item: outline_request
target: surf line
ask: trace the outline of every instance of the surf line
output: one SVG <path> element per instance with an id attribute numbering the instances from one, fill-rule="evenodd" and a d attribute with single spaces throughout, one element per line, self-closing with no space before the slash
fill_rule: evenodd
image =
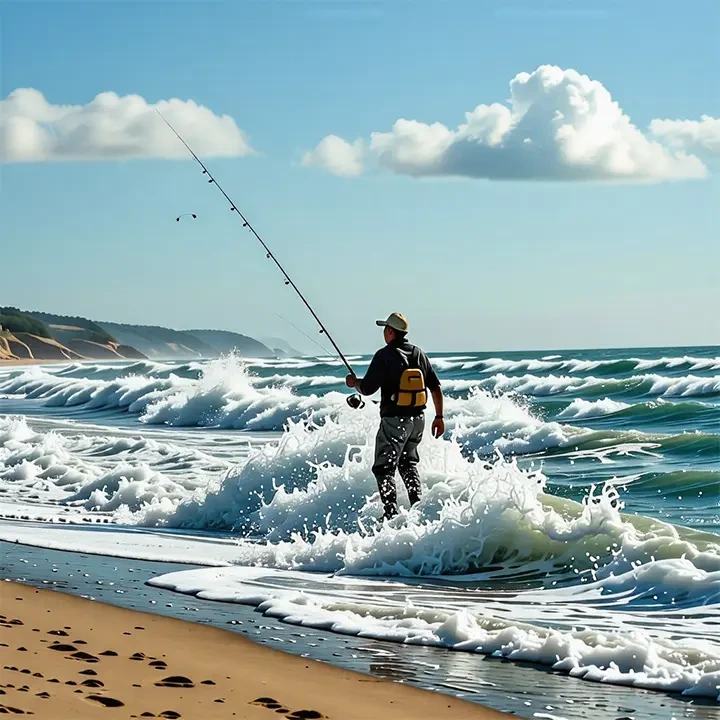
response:
<path id="1" fill-rule="evenodd" d="M 157 107 L 153 106 L 158 115 L 186 148 L 208 177 L 208 183 L 214 184 L 230 204 L 230 210 L 236 213 L 242 220 L 244 225 L 255 237 L 263 247 L 266 253 L 266 257 L 274 262 L 285 278 L 285 284 L 292 287 L 310 312 L 320 328 L 320 333 L 326 336 L 335 350 L 339 358 L 345 366 L 350 374 L 356 375 L 346 358 L 309 303 L 272 252 L 251 224 L 213 176 L 205 165 L 178 132 L 162 114 Z M 360 395 L 349 395 L 346 402 L 353 408 L 363 407 L 364 403 Z"/>

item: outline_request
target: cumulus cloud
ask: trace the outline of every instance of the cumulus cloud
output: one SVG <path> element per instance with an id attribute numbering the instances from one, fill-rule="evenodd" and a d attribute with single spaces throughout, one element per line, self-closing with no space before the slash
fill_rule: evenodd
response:
<path id="1" fill-rule="evenodd" d="M 187 151 L 144 98 L 137 95 L 120 96 L 113 92 L 102 92 L 85 105 L 57 105 L 49 103 L 41 92 L 32 88 L 18 88 L 0 102 L 0 162 L 11 163 L 54 161 L 94 161 L 139 158 L 173 158 L 188 157 Z M 217 116 L 209 109 L 190 100 L 171 99 L 158 102 L 156 106 L 200 156 L 243 156 L 253 152 L 244 133 L 228 115 Z"/>
<path id="2" fill-rule="evenodd" d="M 361 139 L 352 144 L 335 135 L 328 135 L 318 144 L 314 150 L 305 153 L 302 159 L 303 166 L 317 166 L 326 169 L 335 175 L 346 176 L 355 176 L 361 174 L 363 170 L 363 163 L 364 145 Z"/>
<path id="3" fill-rule="evenodd" d="M 531 73 L 523 72 L 512 78 L 508 103 L 481 104 L 465 115 L 465 122 L 452 129 L 439 122 L 429 124 L 415 120 L 398 119 L 388 132 L 372 132 L 367 146 L 359 139 L 353 146 L 335 135 L 331 145 L 320 143 L 326 149 L 326 162 L 319 163 L 334 173 L 336 155 L 330 151 L 348 146 L 356 148 L 366 162 L 369 156 L 391 171 L 416 177 L 446 176 L 508 180 L 567 180 L 646 181 L 706 177 L 708 170 L 700 158 L 687 152 L 692 143 L 663 143 L 635 126 L 602 84 L 574 70 L 544 64 Z M 359 167 L 361 161 L 359 155 L 354 157 Z"/>
<path id="4" fill-rule="evenodd" d="M 650 124 L 650 131 L 654 136 L 659 138 L 669 147 L 696 153 L 701 156 L 705 155 L 709 157 L 720 157 L 720 119 L 711 117 L 703 114 L 700 121 L 690 120 L 679 120 L 659 119 L 653 120 Z"/>

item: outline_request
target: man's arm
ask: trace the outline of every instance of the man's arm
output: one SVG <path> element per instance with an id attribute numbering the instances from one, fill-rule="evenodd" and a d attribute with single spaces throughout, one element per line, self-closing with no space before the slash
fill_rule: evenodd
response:
<path id="1" fill-rule="evenodd" d="M 358 378 L 353 375 L 348 375 L 346 379 L 346 384 L 350 387 L 354 388 L 362 395 L 372 395 L 380 388 L 382 380 L 382 364 L 378 357 L 377 352 L 373 357 L 365 375 L 363 378 Z"/>
<path id="2" fill-rule="evenodd" d="M 423 353 L 424 374 L 426 380 L 426 384 L 431 393 L 432 398 L 435 410 L 435 417 L 432 424 L 432 433 L 434 437 L 439 438 L 444 434 L 445 428 L 443 415 L 444 411 L 444 400 L 440 382 L 437 374 L 431 364 L 429 358 Z"/>
<path id="3" fill-rule="evenodd" d="M 443 402 L 444 400 L 442 391 L 439 386 L 431 391 L 431 395 L 435 409 L 436 418 L 443 418 Z"/>

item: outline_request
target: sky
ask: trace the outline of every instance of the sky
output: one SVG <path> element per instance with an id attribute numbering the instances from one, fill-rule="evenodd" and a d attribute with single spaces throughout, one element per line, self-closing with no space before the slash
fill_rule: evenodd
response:
<path id="1" fill-rule="evenodd" d="M 409 318 L 412 340 L 434 352 L 720 344 L 720 43 L 720 2 L 571 2 L 535 0 L 279 0 L 96 2 L 0 2 L 0 304 L 118 322 L 232 330 L 256 336 L 280 336 L 304 351 L 318 350 L 279 314 L 327 346 L 310 314 L 226 202 L 153 109 L 157 107 L 197 153 L 286 269 L 345 353 L 373 352 L 383 341 L 374 321 L 398 310 Z"/>

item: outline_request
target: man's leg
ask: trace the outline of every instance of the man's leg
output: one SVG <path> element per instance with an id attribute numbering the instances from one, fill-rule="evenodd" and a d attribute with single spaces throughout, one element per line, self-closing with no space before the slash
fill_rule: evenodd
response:
<path id="1" fill-rule="evenodd" d="M 372 471 L 376 478 L 381 498 L 385 511 L 385 517 L 389 519 L 398 514 L 397 497 L 394 477 L 407 435 L 406 423 L 402 422 L 404 418 L 381 418 L 375 442 L 375 457 Z"/>
<path id="2" fill-rule="evenodd" d="M 407 489 L 410 503 L 412 506 L 420 500 L 421 484 L 417 467 L 419 460 L 418 446 L 422 439 L 425 420 L 424 413 L 412 419 L 412 424 L 409 429 L 409 435 L 399 458 L 398 467 L 399 472 Z"/>

